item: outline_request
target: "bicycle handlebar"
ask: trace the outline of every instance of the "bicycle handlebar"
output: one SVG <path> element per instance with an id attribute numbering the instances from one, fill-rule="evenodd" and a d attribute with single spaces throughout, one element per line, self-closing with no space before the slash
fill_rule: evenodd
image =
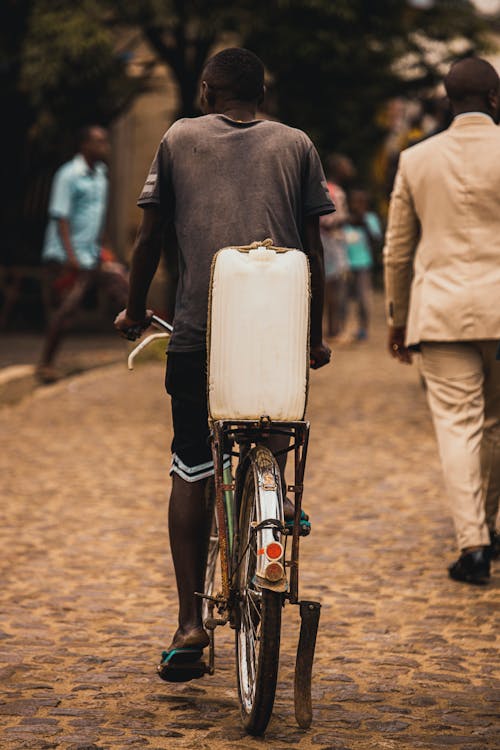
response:
<path id="1" fill-rule="evenodd" d="M 155 314 L 153 314 L 151 318 L 151 323 L 157 327 L 162 328 L 170 334 L 173 332 L 173 326 Z"/>
<path id="2" fill-rule="evenodd" d="M 150 320 L 150 324 L 164 331 L 163 333 L 155 333 L 148 336 L 135 347 L 129 354 L 127 363 L 129 370 L 133 370 L 133 362 L 138 353 L 148 346 L 153 340 L 169 338 L 173 330 L 172 325 L 165 321 L 157 315 L 153 314 Z M 133 330 L 138 336 L 142 332 L 142 328 L 138 331 Z M 130 336 L 131 340 L 135 340 L 136 336 Z"/>

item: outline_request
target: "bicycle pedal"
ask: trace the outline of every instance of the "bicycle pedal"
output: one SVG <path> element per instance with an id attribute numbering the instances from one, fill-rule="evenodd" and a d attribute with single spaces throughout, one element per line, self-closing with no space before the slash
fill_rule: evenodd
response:
<path id="1" fill-rule="evenodd" d="M 204 621 L 204 625 L 207 630 L 213 630 L 219 626 L 224 626 L 228 620 L 223 618 L 213 618 L 209 617 Z"/>
<path id="2" fill-rule="evenodd" d="M 299 536 L 305 537 L 311 534 L 311 527 L 306 527 L 301 525 L 300 529 L 299 530 Z M 286 527 L 286 525 L 282 533 L 283 533 L 284 536 L 293 536 L 293 526 L 291 527 Z"/>

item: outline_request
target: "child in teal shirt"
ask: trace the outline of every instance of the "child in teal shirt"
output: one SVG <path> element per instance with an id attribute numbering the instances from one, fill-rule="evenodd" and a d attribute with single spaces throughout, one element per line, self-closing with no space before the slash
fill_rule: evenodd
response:
<path id="1" fill-rule="evenodd" d="M 349 219 L 344 228 L 347 253 L 351 276 L 350 289 L 350 296 L 357 302 L 358 312 L 358 330 L 355 338 L 359 341 L 366 340 L 368 336 L 370 300 L 371 295 L 373 258 L 376 247 L 381 244 L 382 236 L 382 230 L 380 222 L 376 214 L 369 211 L 369 197 L 367 191 L 360 189 L 353 189 L 348 196 L 349 210 Z"/>

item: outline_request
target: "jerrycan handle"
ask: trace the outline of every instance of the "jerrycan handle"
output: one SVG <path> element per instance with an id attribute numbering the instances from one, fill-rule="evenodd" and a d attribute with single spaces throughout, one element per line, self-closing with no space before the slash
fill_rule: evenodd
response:
<path id="1" fill-rule="evenodd" d="M 264 247 L 274 251 L 277 253 L 283 253 L 287 252 L 293 248 L 289 248 L 277 247 L 273 245 L 273 241 L 271 238 L 267 238 L 261 241 L 255 241 L 248 245 L 240 246 L 230 246 L 222 249 L 232 249 L 242 253 L 247 253 L 260 247 Z"/>

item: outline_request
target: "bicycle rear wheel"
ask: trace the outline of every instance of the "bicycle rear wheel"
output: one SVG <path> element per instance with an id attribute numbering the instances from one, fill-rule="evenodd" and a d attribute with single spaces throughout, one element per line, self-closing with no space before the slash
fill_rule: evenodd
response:
<path id="1" fill-rule="evenodd" d="M 259 586 L 256 580 L 257 554 L 256 535 L 251 524 L 261 517 L 258 513 L 257 505 L 260 501 L 257 463 L 267 462 L 267 477 L 270 469 L 276 477 L 276 501 L 273 515 L 268 517 L 282 519 L 282 505 L 279 491 L 279 471 L 272 453 L 266 448 L 258 446 L 250 454 L 242 481 L 240 501 L 239 536 L 239 552 L 236 643 L 238 686 L 242 719 L 246 731 L 254 735 L 262 734 L 267 726 L 273 709 L 278 673 L 282 601 L 282 594 Z"/>

